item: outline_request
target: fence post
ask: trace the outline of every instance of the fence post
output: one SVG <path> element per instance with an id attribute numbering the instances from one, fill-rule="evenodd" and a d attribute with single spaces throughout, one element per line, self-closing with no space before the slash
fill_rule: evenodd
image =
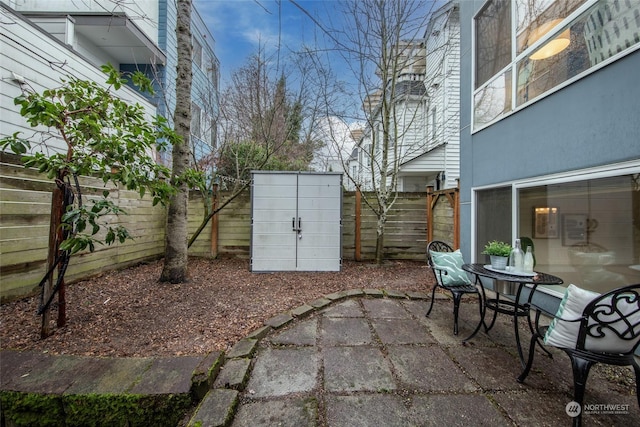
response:
<path id="1" fill-rule="evenodd" d="M 211 218 L 211 244 L 210 249 L 211 255 L 216 259 L 218 255 L 218 237 L 219 217 L 217 213 Z M 213 213 L 218 207 L 218 185 L 214 183 L 212 190 L 212 201 L 211 208 Z"/>
<path id="2" fill-rule="evenodd" d="M 427 186 L 427 207 L 426 212 L 427 218 L 426 217 L 427 228 L 427 244 L 433 240 L 433 220 L 432 222 L 433 214 L 432 210 L 434 186 L 430 185 L 431 186 Z"/>
<path id="3" fill-rule="evenodd" d="M 361 261 L 361 192 L 359 188 L 357 188 L 355 194 L 355 223 L 354 238 L 355 242 L 354 257 L 356 261 Z"/>

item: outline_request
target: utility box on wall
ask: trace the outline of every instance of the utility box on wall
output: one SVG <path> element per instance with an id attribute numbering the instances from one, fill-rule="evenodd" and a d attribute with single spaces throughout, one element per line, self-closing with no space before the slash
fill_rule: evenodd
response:
<path id="1" fill-rule="evenodd" d="M 251 257 L 250 270 L 256 272 L 281 271 L 340 271 L 341 266 L 342 234 L 342 173 L 284 172 L 253 171 L 251 193 Z"/>

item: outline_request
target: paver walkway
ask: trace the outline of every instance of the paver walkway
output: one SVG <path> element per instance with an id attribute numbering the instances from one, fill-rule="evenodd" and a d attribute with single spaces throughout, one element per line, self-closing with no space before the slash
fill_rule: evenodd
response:
<path id="1" fill-rule="evenodd" d="M 456 426 L 485 425 L 553 426 L 572 425 L 564 407 L 572 400 L 572 378 L 568 356 L 556 351 L 554 360 L 538 355 L 532 372 L 524 385 L 516 382 L 520 367 L 515 348 L 512 322 L 505 316 L 499 316 L 498 323 L 489 336 L 481 333 L 465 346 L 461 342 L 473 329 L 478 319 L 477 305 L 463 303 L 460 315 L 462 321 L 459 338 L 452 334 L 452 305 L 450 300 L 438 300 L 429 319 L 425 317 L 428 301 L 392 293 L 392 298 L 375 292 L 367 295 L 357 293 L 353 296 L 316 309 L 313 314 L 297 319 L 285 315 L 273 320 L 276 327 L 259 340 L 251 338 L 238 344 L 243 348 L 231 352 L 210 394 L 202 403 L 191 422 L 202 421 L 204 425 L 222 425 L 226 414 L 219 403 L 226 398 L 229 405 L 237 405 L 231 427 L 286 426 L 330 426 L 334 427 L 381 426 Z M 583 417 L 584 425 L 640 425 L 640 413 L 635 395 L 630 395 L 629 388 L 606 379 L 603 372 L 594 369 L 588 380 L 586 403 L 618 405 L 624 413 L 614 415 L 594 412 Z"/>

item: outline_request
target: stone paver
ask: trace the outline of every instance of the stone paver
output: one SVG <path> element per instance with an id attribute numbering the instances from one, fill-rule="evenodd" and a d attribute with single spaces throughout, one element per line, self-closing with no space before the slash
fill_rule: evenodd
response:
<path id="1" fill-rule="evenodd" d="M 288 345 L 315 345 L 317 342 L 317 336 L 318 320 L 315 318 L 309 320 L 303 321 L 289 329 L 269 339 L 269 341 L 275 344 Z"/>
<path id="2" fill-rule="evenodd" d="M 366 391 L 376 391 L 380 392 L 396 389 L 396 384 L 391 371 L 391 366 L 380 349 L 366 346 L 344 346 L 340 347 L 330 347 L 324 350 L 324 368 L 325 386 L 328 391 L 339 392 Z"/>
<path id="3" fill-rule="evenodd" d="M 373 319 L 372 324 L 376 333 L 382 342 L 387 345 L 400 344 L 424 344 L 436 342 L 429 332 L 427 328 L 417 323 L 412 319 L 400 319 L 393 318 L 389 319 Z"/>
<path id="4" fill-rule="evenodd" d="M 197 409 L 196 414 L 189 422 L 188 427 L 200 427 L 204 426 L 211 427 L 222 427 L 227 425 L 234 417 L 233 409 L 235 408 L 238 398 L 238 393 L 236 390 L 222 389 L 214 389 L 207 394 Z"/>
<path id="5" fill-rule="evenodd" d="M 232 427 L 313 427 L 317 425 L 317 416 L 318 406 L 315 399 L 302 399 L 295 398 L 291 399 L 267 401 L 261 402 L 254 402 L 241 406 L 232 423 Z"/>
<path id="6" fill-rule="evenodd" d="M 252 397 L 265 397 L 282 396 L 293 393 L 308 392 L 316 387 L 319 367 L 319 354 L 315 348 L 302 347 L 291 349 L 274 349 L 268 348 L 264 350 L 256 362 L 247 387 L 250 391 Z"/>
<path id="7" fill-rule="evenodd" d="M 378 319 L 379 318 L 390 319 L 394 318 L 405 319 L 410 319 L 411 315 L 398 301 L 397 299 L 363 299 L 362 302 L 365 309 L 369 317 Z"/>
<path id="8" fill-rule="evenodd" d="M 248 379 L 249 369 L 251 361 L 249 358 L 236 358 L 228 361 L 220 371 L 215 380 L 213 386 L 216 388 L 224 388 L 240 390 L 243 389 L 245 384 Z"/>
<path id="9" fill-rule="evenodd" d="M 327 308 L 323 313 L 323 317 L 364 317 L 364 313 L 362 308 L 356 299 L 353 299 L 337 303 L 331 307 Z"/>
<path id="10" fill-rule="evenodd" d="M 435 392 L 450 392 L 467 393 L 477 391 L 479 388 L 473 380 L 467 376 L 457 364 L 439 347 L 435 345 L 427 346 L 388 346 L 388 356 L 399 379 L 407 389 Z"/>
<path id="11" fill-rule="evenodd" d="M 323 344 L 331 346 L 340 345 L 361 345 L 373 343 L 373 336 L 368 323 L 364 318 L 330 318 L 326 317 L 321 319 L 321 339 Z"/>

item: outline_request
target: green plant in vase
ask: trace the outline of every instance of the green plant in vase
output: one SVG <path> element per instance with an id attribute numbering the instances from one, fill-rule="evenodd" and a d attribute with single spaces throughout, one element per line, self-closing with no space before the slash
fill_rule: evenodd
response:
<path id="1" fill-rule="evenodd" d="M 486 244 L 482 253 L 490 256 L 491 262 L 491 266 L 496 269 L 503 270 L 506 268 L 507 262 L 512 249 L 512 246 L 508 243 L 502 241 L 494 240 Z"/>

